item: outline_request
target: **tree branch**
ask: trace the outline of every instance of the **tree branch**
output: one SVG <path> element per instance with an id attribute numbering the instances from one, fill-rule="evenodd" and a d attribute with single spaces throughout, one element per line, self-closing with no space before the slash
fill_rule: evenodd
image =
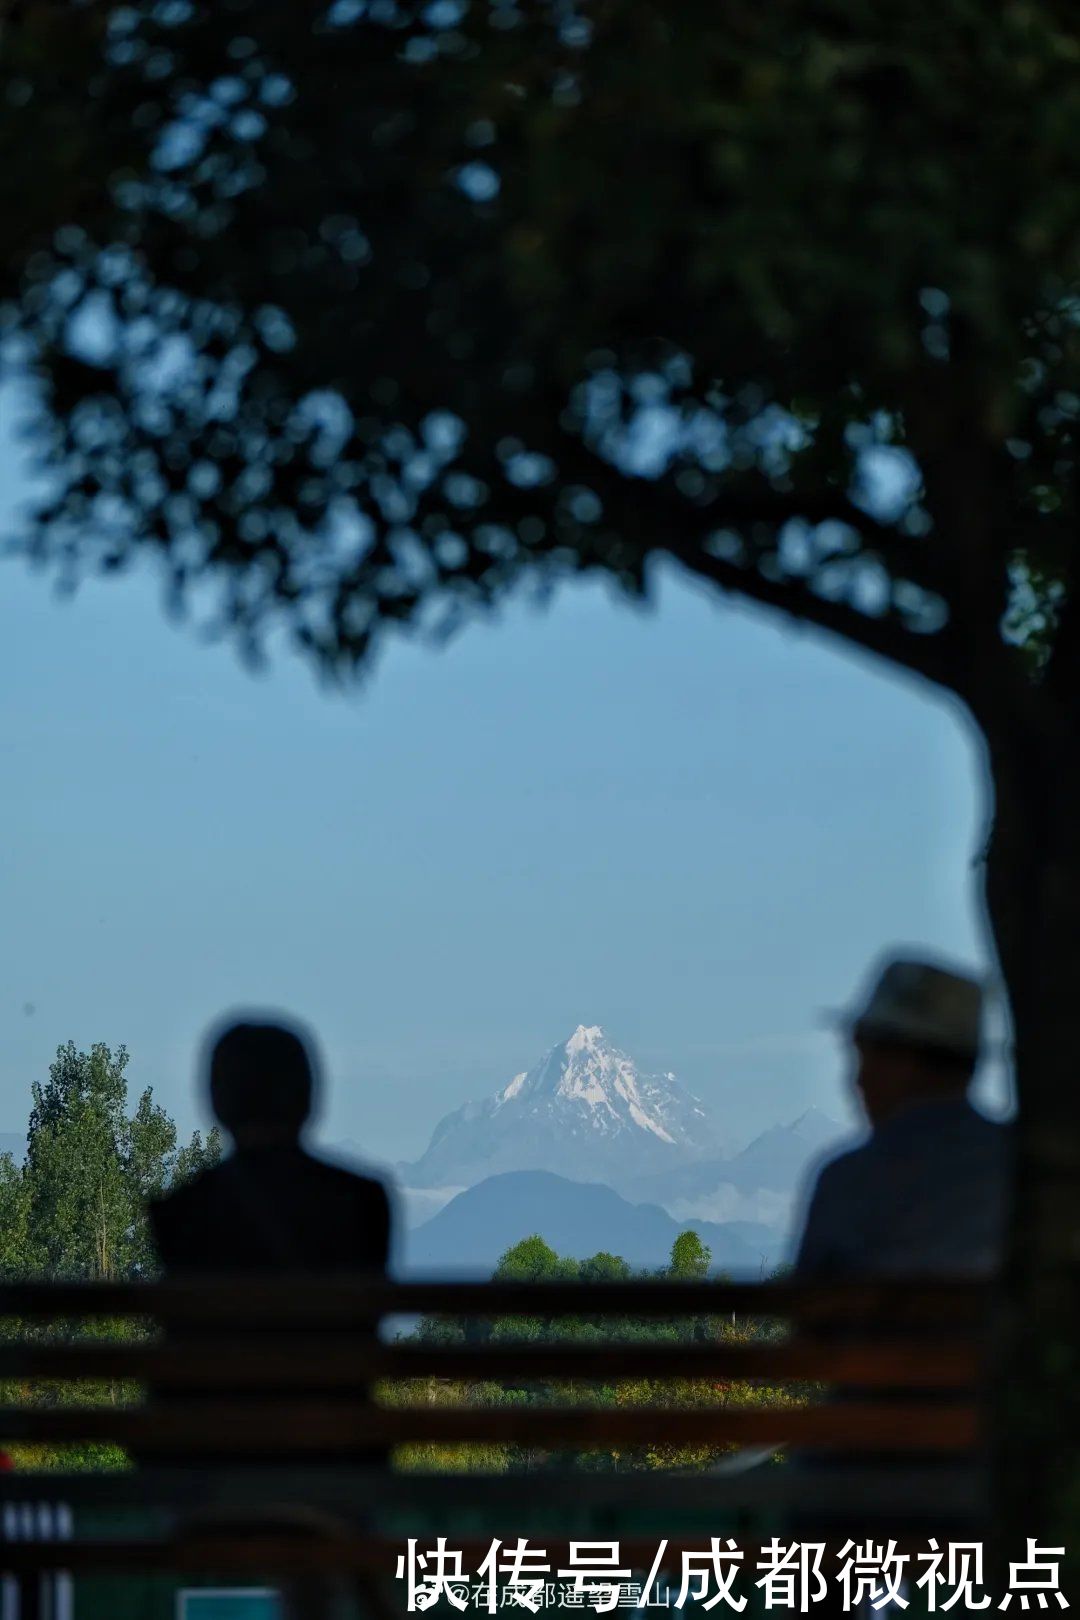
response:
<path id="1" fill-rule="evenodd" d="M 670 541 L 661 548 L 692 572 L 726 591 L 736 593 L 827 632 L 949 690 L 961 693 L 962 681 L 955 654 L 954 642 L 948 627 L 925 635 L 907 628 L 894 614 L 870 615 L 847 604 L 817 594 L 806 580 L 790 576 L 784 580 L 771 580 L 751 564 L 741 564 L 712 555 L 701 547 Z"/>
<path id="2" fill-rule="evenodd" d="M 718 556 L 706 547 L 709 538 L 722 530 L 744 531 L 755 525 L 765 525 L 775 536 L 788 523 L 801 520 L 812 526 L 832 521 L 852 527 L 864 538 L 864 555 L 898 563 L 902 536 L 861 509 L 841 490 L 825 489 L 810 495 L 788 494 L 766 485 L 760 490 L 730 489 L 700 507 L 670 492 L 667 480 L 629 479 L 566 433 L 573 476 L 596 491 L 603 500 L 607 525 L 642 548 L 643 553 L 663 551 L 709 582 L 822 629 L 951 691 L 962 693 L 963 675 L 957 640 L 948 623 L 938 631 L 924 634 L 907 627 L 894 611 L 875 616 L 817 593 L 809 581 L 793 575 L 771 579 L 753 559 L 744 564 Z M 570 469 L 560 446 L 559 465 L 564 478 Z M 926 571 L 913 568 L 904 577 L 914 577 Z"/>

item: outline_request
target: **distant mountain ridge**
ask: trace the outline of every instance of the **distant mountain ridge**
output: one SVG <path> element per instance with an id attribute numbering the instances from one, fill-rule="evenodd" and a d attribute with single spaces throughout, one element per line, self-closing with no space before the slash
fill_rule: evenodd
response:
<path id="1" fill-rule="evenodd" d="M 426 1151 L 415 1163 L 398 1165 L 399 1178 L 408 1187 L 471 1186 L 491 1176 L 515 1170 L 547 1170 L 570 1179 L 611 1182 L 659 1172 L 720 1149 L 720 1133 L 704 1105 L 670 1073 L 646 1074 L 609 1041 L 601 1027 L 580 1025 L 567 1040 L 550 1049 L 532 1069 L 518 1074 L 494 1096 L 465 1104 L 438 1122 Z"/>
<path id="2" fill-rule="evenodd" d="M 571 1180 L 546 1171 L 516 1171 L 494 1175 L 456 1195 L 435 1217 L 405 1235 L 403 1271 L 408 1274 L 440 1274 L 470 1277 L 489 1276 L 504 1252 L 522 1239 L 537 1233 L 560 1255 L 581 1259 L 603 1250 L 621 1256 L 631 1267 L 654 1269 L 666 1264 L 676 1235 L 691 1226 L 712 1251 L 712 1270 L 755 1278 L 781 1263 L 783 1245 L 767 1227 L 742 1222 L 731 1228 L 706 1222 L 678 1222 L 656 1204 L 632 1204 L 606 1185 Z"/>
<path id="3" fill-rule="evenodd" d="M 790 1123 L 771 1126 L 731 1158 L 713 1158 L 675 1167 L 669 1171 L 619 1184 L 619 1189 L 630 1196 L 654 1199 L 677 1219 L 729 1222 L 748 1219 L 786 1233 L 790 1230 L 799 1196 L 814 1165 L 852 1139 L 854 1133 L 814 1107 Z"/>
<path id="4" fill-rule="evenodd" d="M 851 1132 L 817 1108 L 810 1108 L 791 1123 L 773 1125 L 757 1136 L 740 1152 L 730 1157 L 718 1156 L 683 1165 L 649 1176 L 637 1184 L 642 1194 L 660 1200 L 707 1192 L 722 1181 L 745 1193 L 762 1190 L 787 1192 L 804 1171 L 807 1164 L 827 1147 Z"/>

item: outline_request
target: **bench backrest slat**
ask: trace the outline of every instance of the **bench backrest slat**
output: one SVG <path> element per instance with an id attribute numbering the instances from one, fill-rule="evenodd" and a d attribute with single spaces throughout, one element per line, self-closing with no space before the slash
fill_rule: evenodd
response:
<path id="1" fill-rule="evenodd" d="M 966 1338 L 925 1343 L 897 1341 L 677 1344 L 496 1344 L 448 1346 L 421 1343 L 381 1345 L 339 1334 L 299 1338 L 260 1336 L 257 1355 L 243 1338 L 176 1342 L 120 1343 L 112 1341 L 59 1344 L 27 1342 L 0 1346 L 0 1378 L 27 1378 L 158 1381 L 175 1388 L 256 1390 L 269 1388 L 348 1389 L 373 1379 L 441 1379 L 461 1381 L 672 1379 L 836 1382 L 858 1387 L 969 1388 L 978 1380 L 980 1357 L 976 1342 Z"/>
<path id="2" fill-rule="evenodd" d="M 0 1434 L 10 1439 L 49 1441 L 111 1441 L 136 1448 L 163 1448 L 188 1453 L 316 1454 L 344 1455 L 366 1444 L 401 1444 L 423 1441 L 439 1444 L 482 1443 L 511 1444 L 543 1449 L 664 1443 L 678 1446 L 789 1445 L 841 1447 L 845 1449 L 949 1452 L 975 1446 L 979 1436 L 978 1410 L 969 1403 L 849 1403 L 803 1407 L 707 1406 L 667 1408 L 615 1406 L 547 1407 L 506 1406 L 462 1407 L 415 1406 L 384 1409 L 354 1403 L 307 1401 L 200 1403 L 184 1401 L 155 1408 L 73 1407 L 0 1407 Z"/>
<path id="3" fill-rule="evenodd" d="M 803 1323 L 843 1321 L 873 1323 L 895 1330 L 918 1325 L 969 1327 L 981 1323 L 988 1298 L 986 1284 L 965 1279 L 902 1279 L 839 1284 L 693 1282 L 549 1283 L 390 1282 L 382 1278 L 294 1276 L 266 1277 L 202 1277 L 158 1283 L 18 1283 L 0 1287 L 0 1318 L 149 1317 L 171 1321 L 224 1323 L 233 1322 L 341 1326 L 393 1315 L 500 1316 L 555 1317 L 559 1315 L 668 1318 L 703 1315 L 793 1319 Z"/>
<path id="4" fill-rule="evenodd" d="M 163 1448 L 178 1454 L 341 1458 L 367 1445 L 489 1443 L 547 1450 L 615 1446 L 808 1446 L 838 1451 L 951 1452 L 973 1448 L 979 1441 L 980 1342 L 992 1302 L 986 1285 L 945 1279 L 829 1285 L 640 1282 L 611 1284 L 393 1283 L 378 1277 L 192 1278 L 155 1284 L 18 1284 L 0 1290 L 0 1316 L 30 1325 L 0 1344 L 0 1378 L 145 1382 L 152 1393 L 144 1405 L 29 1402 L 0 1410 L 0 1437 L 43 1443 L 101 1440 L 147 1452 Z M 655 1324 L 661 1336 L 672 1321 L 695 1319 L 700 1337 L 692 1341 L 558 1342 L 558 1319 L 564 1315 Z M 467 1390 L 485 1384 L 531 1385 L 647 1380 L 646 1401 L 587 1401 L 548 1389 L 547 1399 L 496 1404 Z M 378 1321 L 421 1311 L 472 1321 L 465 1343 L 383 1342 L 376 1337 Z M 164 1336 L 122 1342 L 87 1337 L 93 1320 L 116 1315 L 163 1327 Z M 505 1317 L 547 1320 L 554 1343 L 487 1339 L 482 1325 Z M 408 1380 L 442 1380 L 466 1385 L 466 1395 L 443 1400 L 431 1386 L 409 1405 Z M 364 1388 L 383 1379 L 405 1382 L 390 1407 L 371 1403 Z M 690 1381 L 676 1403 L 664 1387 L 674 1380 Z M 764 1385 L 750 1398 L 729 1387 L 748 1381 Z M 821 1385 L 845 1391 L 840 1400 L 821 1400 Z M 61 1343 L 42 1327 L 50 1318 L 61 1323 Z"/>

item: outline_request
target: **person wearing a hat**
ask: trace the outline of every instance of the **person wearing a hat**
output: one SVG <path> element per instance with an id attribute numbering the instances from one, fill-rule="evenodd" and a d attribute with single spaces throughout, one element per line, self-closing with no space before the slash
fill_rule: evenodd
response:
<path id="1" fill-rule="evenodd" d="M 926 960 L 895 956 L 875 974 L 868 994 L 840 1020 L 850 1036 L 854 1062 L 853 1083 L 871 1131 L 865 1142 L 825 1163 L 814 1181 L 795 1261 L 797 1277 L 945 1274 L 986 1275 L 995 1269 L 1000 1255 L 1008 1190 L 1009 1129 L 977 1111 L 967 1098 L 982 1044 L 983 990 L 975 978 Z"/>

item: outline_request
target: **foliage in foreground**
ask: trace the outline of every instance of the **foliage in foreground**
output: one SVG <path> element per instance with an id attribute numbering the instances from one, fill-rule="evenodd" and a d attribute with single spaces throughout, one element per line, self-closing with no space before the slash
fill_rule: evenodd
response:
<path id="1" fill-rule="evenodd" d="M 128 1098 L 128 1049 L 98 1043 L 85 1053 L 70 1042 L 59 1048 L 45 1084 L 34 1083 L 25 1157 L 20 1165 L 11 1154 L 0 1155 L 0 1276 L 5 1280 L 118 1280 L 151 1277 L 157 1268 L 145 1212 L 146 1202 L 218 1160 L 222 1145 L 215 1127 L 204 1142 L 198 1131 L 181 1143 L 175 1124 L 146 1087 L 132 1109 Z M 112 1383 L 0 1380 L 0 1404 L 126 1404 L 137 1398 L 137 1387 Z M 148 1336 L 151 1327 L 129 1319 L 42 1323 L 0 1318 L 0 1339 L 73 1340 L 77 1338 L 131 1340 Z M 126 1466 L 126 1452 L 107 1444 L 32 1446 L 14 1444 L 5 1447 L 16 1467 L 109 1469 Z"/>
<path id="2" fill-rule="evenodd" d="M 548 0 L 525 8 L 506 0 L 342 0 L 201 7 L 182 0 L 126 0 L 126 4 L 22 6 L 6 25 L 0 79 L 0 163 L 10 224 L 0 256 L 0 324 L 40 403 L 35 437 L 50 491 L 28 546 L 67 579 L 158 556 L 180 601 L 198 581 L 219 593 L 222 626 L 253 650 L 277 620 L 324 669 L 361 668 L 389 628 L 421 626 L 497 599 L 519 582 L 595 569 L 644 592 L 651 558 L 674 557 L 705 579 L 811 620 L 949 685 L 968 686 L 976 652 L 1020 686 L 1056 639 L 1076 583 L 1076 425 L 1080 412 L 1078 35 L 1075 9 L 1055 0 L 1000 6 L 964 1 L 728 8 L 688 0 L 676 18 L 656 0 Z"/>

